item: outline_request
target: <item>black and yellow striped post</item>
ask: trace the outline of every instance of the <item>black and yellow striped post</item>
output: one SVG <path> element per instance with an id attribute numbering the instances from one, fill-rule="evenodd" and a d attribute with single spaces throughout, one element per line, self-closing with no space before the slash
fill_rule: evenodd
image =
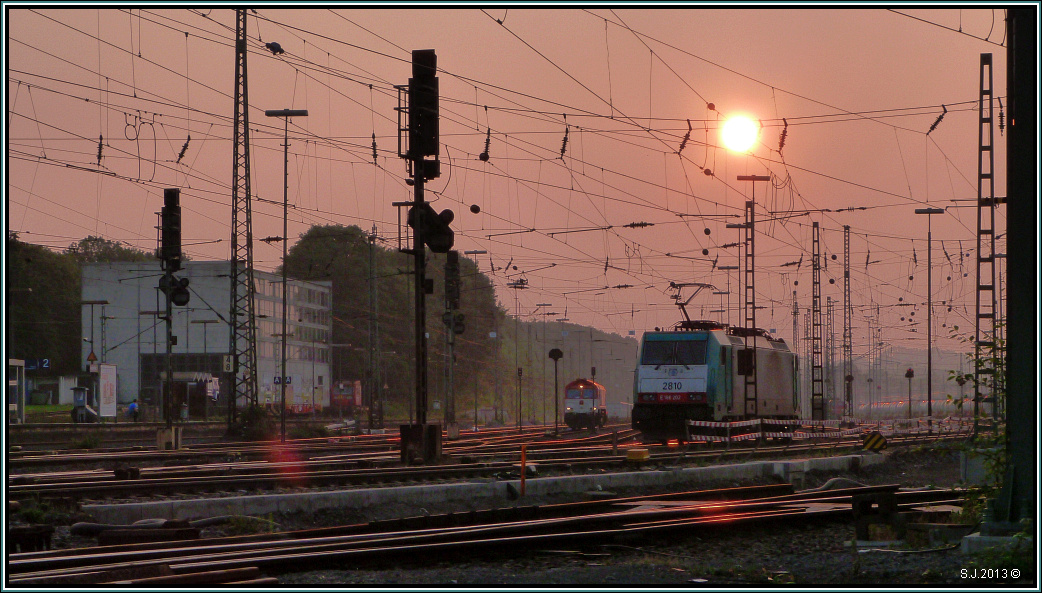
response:
<path id="1" fill-rule="evenodd" d="M 885 437 L 878 431 L 873 431 L 866 436 L 864 440 L 863 450 L 876 452 L 886 448 L 887 444 Z"/>

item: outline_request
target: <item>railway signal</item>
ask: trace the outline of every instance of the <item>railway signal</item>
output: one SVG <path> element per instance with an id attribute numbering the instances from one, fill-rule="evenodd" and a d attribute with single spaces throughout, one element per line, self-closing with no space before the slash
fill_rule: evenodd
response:
<path id="1" fill-rule="evenodd" d="M 159 256 L 162 262 L 162 269 L 170 273 L 176 272 L 181 269 L 181 211 L 179 203 L 180 189 L 176 188 L 165 188 L 164 193 L 164 206 L 161 211 L 161 243 Z"/>
<path id="2" fill-rule="evenodd" d="M 410 157 L 414 159 L 421 159 L 427 156 L 435 156 L 434 161 L 424 161 L 422 169 L 423 176 L 427 179 L 438 177 L 440 173 L 437 158 L 439 154 L 439 85 L 437 75 L 437 58 L 434 50 L 413 50 L 412 55 L 412 63 L 413 77 L 409 79 Z"/>
<path id="3" fill-rule="evenodd" d="M 447 253 L 452 249 L 454 242 L 454 233 L 449 225 L 454 220 L 454 213 L 449 209 L 443 210 L 439 213 L 435 212 L 429 203 L 423 202 L 410 208 L 408 215 L 408 225 L 422 238 L 422 242 L 435 253 Z"/>
<path id="4" fill-rule="evenodd" d="M 169 273 L 161 277 L 159 283 L 159 287 L 162 292 L 167 295 L 173 305 L 180 306 L 186 306 L 190 300 L 190 295 L 188 288 L 190 282 L 188 278 L 179 278 Z"/>

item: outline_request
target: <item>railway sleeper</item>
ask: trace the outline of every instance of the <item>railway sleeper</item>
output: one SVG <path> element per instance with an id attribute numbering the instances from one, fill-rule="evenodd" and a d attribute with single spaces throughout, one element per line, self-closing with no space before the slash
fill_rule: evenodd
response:
<path id="1" fill-rule="evenodd" d="M 45 524 L 35 524 L 23 526 L 11 526 L 7 528 L 6 542 L 10 552 L 29 552 L 50 550 L 52 538 L 55 530 L 54 526 Z"/>

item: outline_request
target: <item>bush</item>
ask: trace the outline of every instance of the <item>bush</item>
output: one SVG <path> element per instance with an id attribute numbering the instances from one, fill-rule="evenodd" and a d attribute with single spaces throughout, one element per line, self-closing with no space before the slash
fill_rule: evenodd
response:
<path id="1" fill-rule="evenodd" d="M 329 436 L 329 432 L 325 425 L 319 425 L 306 424 L 293 427 L 288 433 L 288 438 L 295 439 L 320 438 L 324 438 Z"/>
<path id="2" fill-rule="evenodd" d="M 71 448 L 76 449 L 95 449 L 99 447 L 101 443 L 101 440 L 99 436 L 95 434 L 88 434 L 78 441 L 74 441 Z"/>
<path id="3" fill-rule="evenodd" d="M 263 407 L 254 405 L 248 407 L 241 412 L 237 426 L 237 431 L 245 441 L 256 441 L 271 440 L 275 438 L 277 433 L 274 417 Z"/>

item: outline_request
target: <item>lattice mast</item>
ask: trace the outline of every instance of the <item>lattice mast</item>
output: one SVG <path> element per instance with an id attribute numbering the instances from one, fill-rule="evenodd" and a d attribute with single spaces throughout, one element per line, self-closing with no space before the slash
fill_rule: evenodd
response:
<path id="1" fill-rule="evenodd" d="M 795 371 L 795 383 L 797 390 L 797 396 L 796 401 L 800 402 L 801 414 L 806 408 L 805 403 L 802 398 L 804 394 L 802 387 L 802 380 L 800 376 L 801 364 L 800 365 L 801 345 L 801 341 L 799 338 L 799 319 L 800 315 L 798 305 L 797 290 L 792 290 L 792 311 L 793 321 L 792 328 L 793 352 L 795 355 L 796 366 Z"/>
<path id="2" fill-rule="evenodd" d="M 744 378 L 744 413 L 746 417 L 754 417 L 758 415 L 756 333 L 757 335 L 755 292 L 755 181 L 770 181 L 770 176 L 754 175 L 738 175 L 737 180 L 753 182 L 751 200 L 746 201 L 745 209 L 743 270 L 743 308 L 745 331 L 745 355 L 747 362 Z"/>
<path id="3" fill-rule="evenodd" d="M 832 296 L 826 297 L 825 346 L 825 399 L 827 408 L 834 409 L 835 399 L 835 386 L 834 382 L 835 366 L 835 353 L 834 310 Z"/>
<path id="4" fill-rule="evenodd" d="M 978 420 L 982 404 L 991 404 L 992 428 L 997 430 L 997 408 L 995 384 L 996 376 L 996 263 L 995 252 L 995 205 L 997 201 L 994 192 L 993 110 L 992 75 L 992 53 L 983 53 L 980 57 L 980 85 L 977 232 L 977 255 L 976 268 L 977 278 L 974 349 L 974 435 L 978 429 Z"/>
<path id="5" fill-rule="evenodd" d="M 823 338 L 821 312 L 820 257 L 820 232 L 818 222 L 814 222 L 812 228 L 812 302 L 811 325 L 812 330 L 811 343 L 811 404 L 813 420 L 825 420 L 824 391 L 823 360 Z"/>
<path id="6" fill-rule="evenodd" d="M 844 279 L 843 346 L 843 367 L 845 415 L 852 416 L 854 412 L 852 387 L 853 373 L 852 346 L 852 308 L 850 286 L 850 225 L 844 225 Z"/>
<path id="7" fill-rule="evenodd" d="M 235 422 L 236 406 L 240 399 L 247 405 L 257 405 L 257 371 L 254 291 L 250 178 L 247 65 L 246 9 L 236 9 L 236 51 L 234 106 L 232 202 L 230 321 L 232 328 L 229 350 L 232 356 L 232 386 L 228 414 L 229 427 Z"/>
<path id="8" fill-rule="evenodd" d="M 756 327 L 755 302 L 755 245 L 754 240 L 755 200 L 746 201 L 746 215 L 744 244 L 745 250 L 743 261 L 743 305 L 744 327 L 748 330 L 745 334 L 745 355 L 748 361 L 744 378 L 744 414 L 749 417 L 758 415 L 756 348 L 756 336 L 754 332 Z"/>

